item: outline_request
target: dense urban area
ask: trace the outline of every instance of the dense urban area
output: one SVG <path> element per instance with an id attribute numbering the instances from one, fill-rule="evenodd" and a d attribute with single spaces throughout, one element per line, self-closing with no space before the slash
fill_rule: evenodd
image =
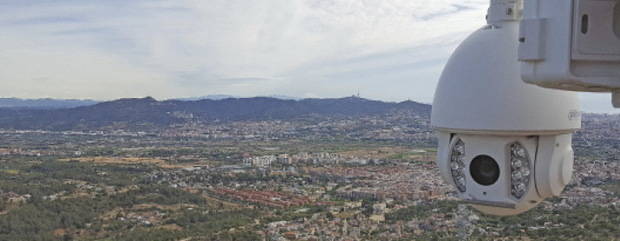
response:
<path id="1" fill-rule="evenodd" d="M 320 116 L 283 120 L 237 121 L 212 123 L 194 122 L 175 124 L 157 131 L 140 131 L 110 128 L 102 130 L 40 130 L 0 129 L 0 240 L 331 240 L 569 240 L 620 240 L 620 115 L 583 114 L 583 128 L 573 136 L 576 158 L 573 179 L 561 196 L 545 201 L 532 211 L 513 217 L 496 217 L 483 215 L 457 200 L 454 188 L 443 182 L 435 165 L 436 139 L 430 127 L 428 116 L 406 111 L 398 111 L 385 114 L 348 117 L 324 117 Z"/>

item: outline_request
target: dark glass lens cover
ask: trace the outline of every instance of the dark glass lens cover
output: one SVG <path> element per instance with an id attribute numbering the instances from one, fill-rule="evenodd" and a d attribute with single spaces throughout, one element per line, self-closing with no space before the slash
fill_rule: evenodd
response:
<path id="1" fill-rule="evenodd" d="M 485 155 L 479 155 L 473 159 L 470 165 L 470 173 L 472 177 L 475 181 L 481 185 L 487 186 L 492 185 L 498 180 L 500 173 L 500 169 L 496 161 L 492 157 Z"/>

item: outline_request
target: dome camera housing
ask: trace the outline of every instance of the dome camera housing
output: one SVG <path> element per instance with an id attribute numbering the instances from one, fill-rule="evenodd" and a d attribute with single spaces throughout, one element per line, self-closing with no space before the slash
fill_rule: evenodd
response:
<path id="1" fill-rule="evenodd" d="M 493 0 L 487 17 L 489 24 L 469 36 L 455 51 L 445 67 L 436 90 L 431 119 L 432 126 L 438 133 L 439 144 L 437 162 L 445 181 L 453 185 L 461 198 L 483 213 L 498 215 L 515 215 L 533 208 L 544 199 L 559 194 L 571 179 L 573 160 L 571 141 L 572 132 L 580 128 L 581 120 L 578 97 L 575 93 L 548 89 L 524 83 L 520 76 L 518 57 L 519 1 Z"/>

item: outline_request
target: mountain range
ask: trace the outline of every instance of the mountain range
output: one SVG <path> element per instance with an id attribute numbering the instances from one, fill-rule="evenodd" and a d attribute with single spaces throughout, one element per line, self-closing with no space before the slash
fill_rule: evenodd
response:
<path id="1" fill-rule="evenodd" d="M 411 101 L 406 101 L 398 103 L 370 100 L 357 97 L 351 97 L 332 99 L 313 99 L 291 100 L 267 97 L 187 100 L 172 100 L 158 101 L 150 97 L 140 98 L 123 99 L 70 108 L 39 109 L 27 108 L 0 108 L 0 128 L 5 129 L 77 130 L 121 129 L 142 130 L 151 130 L 189 122 L 200 122 L 205 123 L 238 121 L 287 120 L 311 117 L 355 117 L 388 114 L 395 111 L 406 111 L 429 117 L 432 106 Z"/>
<path id="2" fill-rule="evenodd" d="M 47 98 L 33 99 L 11 98 L 0 98 L 0 108 L 27 109 L 52 109 L 69 108 L 93 105 L 102 102 L 88 99 L 80 100 L 82 99 L 57 99 Z M 204 99 L 213 100 L 221 100 L 231 98 L 241 98 L 237 96 L 216 94 L 214 95 L 209 95 L 197 97 L 177 98 L 171 100 L 191 101 L 206 100 Z M 264 97 L 286 100 L 301 100 L 302 98 L 293 97 L 284 95 L 272 95 Z"/>

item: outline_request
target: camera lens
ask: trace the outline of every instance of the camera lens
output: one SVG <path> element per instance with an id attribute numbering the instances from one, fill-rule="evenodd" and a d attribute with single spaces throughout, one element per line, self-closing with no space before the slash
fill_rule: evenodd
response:
<path id="1" fill-rule="evenodd" d="M 482 185 L 487 186 L 494 184 L 498 179 L 500 174 L 500 170 L 498 165 L 496 161 L 492 157 L 485 155 L 479 155 L 473 159 L 470 165 L 470 173 L 473 179 L 478 183 Z"/>

